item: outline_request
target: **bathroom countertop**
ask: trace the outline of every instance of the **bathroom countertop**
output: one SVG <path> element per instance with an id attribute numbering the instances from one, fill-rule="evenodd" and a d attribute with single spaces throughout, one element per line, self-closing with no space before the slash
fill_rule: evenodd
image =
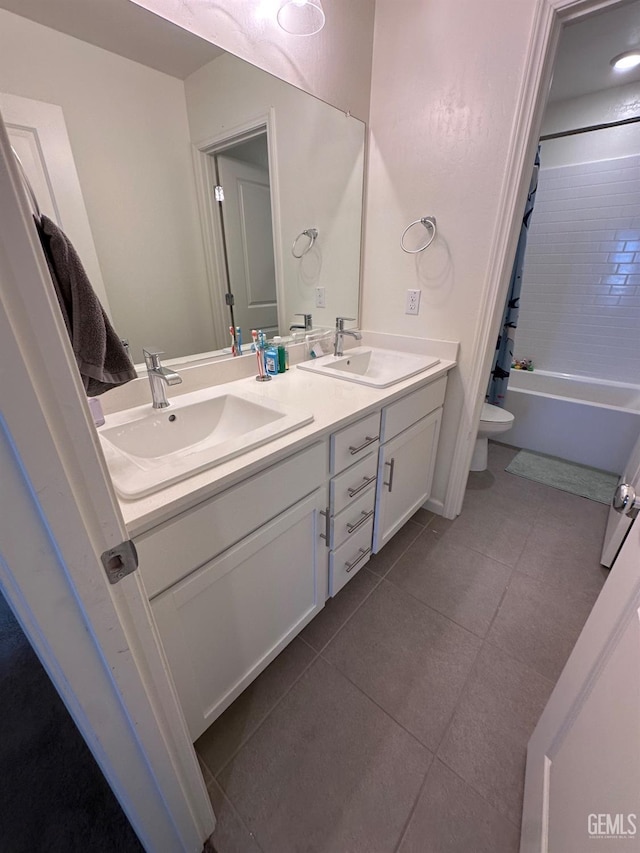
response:
<path id="1" fill-rule="evenodd" d="M 118 499 L 129 536 L 136 536 L 263 469 L 283 459 L 365 415 L 381 408 L 448 373 L 456 365 L 457 345 L 446 342 L 434 342 L 431 350 L 425 347 L 430 343 L 421 340 L 422 347 L 412 347 L 413 351 L 424 351 L 440 357 L 439 363 L 433 367 L 385 389 L 379 389 L 299 370 L 295 365 L 285 374 L 277 376 L 267 383 L 255 382 L 255 370 L 248 376 L 226 383 L 229 392 L 246 392 L 312 413 L 315 419 L 309 424 L 234 458 L 191 476 L 149 495 L 134 500 Z M 401 349 L 390 335 L 384 346 L 390 349 Z M 369 336 L 366 343 L 380 346 L 379 336 Z"/>

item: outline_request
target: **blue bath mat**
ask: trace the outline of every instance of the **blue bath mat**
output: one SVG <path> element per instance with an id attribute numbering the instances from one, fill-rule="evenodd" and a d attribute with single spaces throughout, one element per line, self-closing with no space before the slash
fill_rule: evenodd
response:
<path id="1" fill-rule="evenodd" d="M 618 481 L 618 475 L 551 456 L 521 449 L 505 470 L 510 473 L 528 479 L 608 505 L 611 501 Z"/>

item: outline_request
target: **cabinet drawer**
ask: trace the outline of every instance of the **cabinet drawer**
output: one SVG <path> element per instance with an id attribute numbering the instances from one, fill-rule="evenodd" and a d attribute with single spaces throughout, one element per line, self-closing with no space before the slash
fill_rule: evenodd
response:
<path id="1" fill-rule="evenodd" d="M 329 595 L 334 596 L 366 563 L 370 559 L 372 541 L 373 523 L 371 519 L 370 521 L 338 548 L 330 553 L 329 564 Z"/>
<path id="2" fill-rule="evenodd" d="M 375 483 L 377 472 L 377 454 L 369 454 L 366 458 L 331 480 L 330 489 L 330 514 L 334 517 Z"/>
<path id="3" fill-rule="evenodd" d="M 380 413 L 374 413 L 345 428 L 331 436 L 331 474 L 340 472 L 377 448 L 379 443 L 380 425 Z"/>
<path id="4" fill-rule="evenodd" d="M 445 376 L 392 404 L 384 409 L 382 415 L 382 441 L 388 441 L 427 415 L 432 411 L 441 406 L 444 400 L 447 378 Z"/>
<path id="5" fill-rule="evenodd" d="M 312 492 L 326 480 L 326 443 L 317 443 L 299 453 L 220 493 L 216 496 L 135 539 L 141 572 L 148 595 L 152 598 L 233 545 L 268 521 Z"/>
<path id="6" fill-rule="evenodd" d="M 335 549 L 350 537 L 355 535 L 362 527 L 366 526 L 369 520 L 373 519 L 375 502 L 375 487 L 372 483 L 363 494 L 352 502 L 349 506 L 331 520 L 331 542 L 330 547 Z"/>

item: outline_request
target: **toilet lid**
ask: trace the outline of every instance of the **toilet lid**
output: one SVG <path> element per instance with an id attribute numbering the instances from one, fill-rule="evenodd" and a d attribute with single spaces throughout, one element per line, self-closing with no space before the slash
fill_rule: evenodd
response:
<path id="1" fill-rule="evenodd" d="M 492 404 L 484 403 L 482 408 L 481 421 L 491 422 L 492 423 L 510 423 L 514 420 L 514 416 L 512 413 Z"/>

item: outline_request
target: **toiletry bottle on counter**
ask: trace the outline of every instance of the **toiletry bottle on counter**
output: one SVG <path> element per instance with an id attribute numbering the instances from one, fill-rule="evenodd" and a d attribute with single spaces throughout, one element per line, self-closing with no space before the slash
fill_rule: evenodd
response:
<path id="1" fill-rule="evenodd" d="M 278 362 L 278 373 L 284 373 L 288 369 L 286 348 L 282 342 L 281 336 L 273 336 L 273 345 L 277 348 Z"/>
<path id="2" fill-rule="evenodd" d="M 277 375 L 279 371 L 278 360 L 278 351 L 277 347 L 272 344 L 265 349 L 265 368 L 268 375 Z"/>
<path id="3" fill-rule="evenodd" d="M 105 419 L 102 408 L 100 399 L 97 397 L 89 397 L 88 400 L 89 408 L 91 412 L 95 426 L 100 426 L 105 423 Z"/>

